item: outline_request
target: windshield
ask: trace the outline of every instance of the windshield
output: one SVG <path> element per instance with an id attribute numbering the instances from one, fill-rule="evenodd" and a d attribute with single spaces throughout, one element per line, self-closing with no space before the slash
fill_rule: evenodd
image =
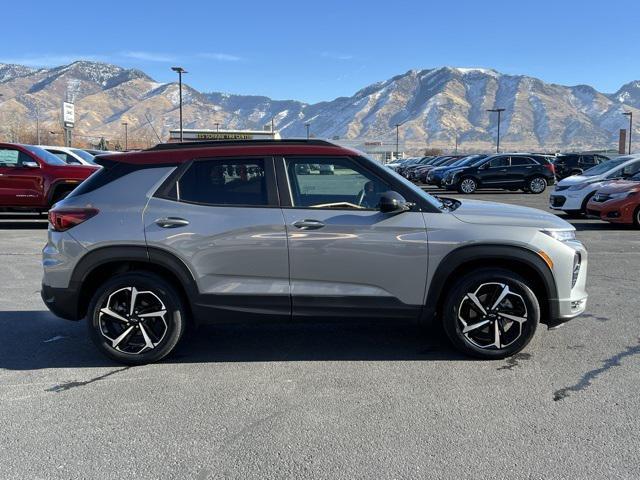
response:
<path id="1" fill-rule="evenodd" d="M 61 159 L 55 155 L 41 148 L 29 145 L 23 145 L 23 147 L 46 163 L 51 165 L 66 166 L 67 164 Z"/>
<path id="2" fill-rule="evenodd" d="M 94 164 L 94 156 L 88 152 L 84 151 L 84 150 L 72 148 L 71 151 L 78 155 L 80 157 L 84 160 L 92 164 Z"/>
<path id="3" fill-rule="evenodd" d="M 601 164 L 594 167 L 585 171 L 582 175 L 588 177 L 600 175 L 605 173 L 619 166 L 632 158 L 633 157 L 620 157 L 620 158 L 613 160 L 606 161 Z"/>

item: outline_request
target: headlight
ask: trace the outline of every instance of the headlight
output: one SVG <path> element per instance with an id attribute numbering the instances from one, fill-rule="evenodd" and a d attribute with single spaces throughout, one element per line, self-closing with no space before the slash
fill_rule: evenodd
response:
<path id="1" fill-rule="evenodd" d="M 619 192 L 621 193 L 616 193 L 608 194 L 609 199 L 617 199 L 626 198 L 635 195 L 636 192 Z"/>
<path id="2" fill-rule="evenodd" d="M 559 241 L 563 242 L 577 239 L 574 228 L 569 230 L 541 230 L 541 232 Z"/>
<path id="3" fill-rule="evenodd" d="M 569 187 L 568 190 L 572 191 L 576 191 L 581 190 L 597 182 L 583 182 L 585 183 L 580 183 Z"/>

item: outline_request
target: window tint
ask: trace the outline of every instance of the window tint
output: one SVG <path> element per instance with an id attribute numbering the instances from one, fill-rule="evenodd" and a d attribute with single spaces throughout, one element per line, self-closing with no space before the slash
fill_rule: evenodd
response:
<path id="1" fill-rule="evenodd" d="M 506 167 L 510 165 L 510 162 L 509 157 L 499 157 L 491 160 L 490 160 L 489 164 L 490 168 L 493 168 Z"/>
<path id="2" fill-rule="evenodd" d="M 212 160 L 194 162 L 178 181 L 175 192 L 177 200 L 212 205 L 268 205 L 267 188 L 264 173 L 264 162 L 260 160 Z"/>
<path id="3" fill-rule="evenodd" d="M 33 162 L 34 160 L 26 154 L 18 150 L 12 149 L 0 149 L 0 167 L 16 167 L 20 166 L 25 162 Z"/>
<path id="4" fill-rule="evenodd" d="M 634 175 L 638 172 L 640 171 L 640 162 L 636 162 L 623 168 L 622 173 L 623 177 L 629 177 Z"/>
<path id="5" fill-rule="evenodd" d="M 516 166 L 533 165 L 535 162 L 531 159 L 527 157 L 511 157 L 511 164 L 512 166 Z"/>
<path id="6" fill-rule="evenodd" d="M 287 159 L 287 170 L 292 193 L 293 205 L 297 207 L 322 208 L 363 209 L 374 209 L 378 206 L 381 194 L 391 189 L 388 184 L 363 168 L 350 158 L 308 158 L 306 159 Z"/>
<path id="7" fill-rule="evenodd" d="M 583 155 L 581 158 L 580 163 L 582 163 L 584 165 L 596 165 L 596 163 L 593 156 L 591 155 Z"/>

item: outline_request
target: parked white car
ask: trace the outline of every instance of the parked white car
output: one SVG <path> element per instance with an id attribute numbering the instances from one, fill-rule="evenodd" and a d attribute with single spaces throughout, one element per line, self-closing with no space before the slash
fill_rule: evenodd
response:
<path id="1" fill-rule="evenodd" d="M 94 157 L 95 156 L 81 149 L 69 147 L 53 146 L 39 145 L 37 146 L 55 155 L 69 165 L 88 165 L 95 166 Z"/>
<path id="2" fill-rule="evenodd" d="M 605 182 L 616 179 L 628 178 L 640 171 L 640 155 L 628 155 L 604 162 L 587 170 L 580 175 L 575 175 L 561 180 L 556 186 L 550 197 L 550 209 L 561 210 L 570 215 L 580 215 L 586 213 L 586 205 L 590 199 Z"/>

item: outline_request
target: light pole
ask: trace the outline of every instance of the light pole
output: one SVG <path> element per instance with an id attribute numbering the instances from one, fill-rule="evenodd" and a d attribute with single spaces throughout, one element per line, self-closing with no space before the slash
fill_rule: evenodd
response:
<path id="1" fill-rule="evenodd" d="M 503 108 L 496 108 L 492 109 L 488 109 L 487 112 L 493 112 L 498 113 L 497 137 L 497 140 L 496 153 L 500 153 L 500 131 L 501 113 L 505 111 L 505 109 Z"/>
<path id="2" fill-rule="evenodd" d="M 623 116 L 624 115 L 629 117 L 629 131 L 628 136 L 629 134 L 628 145 L 628 152 L 629 156 L 631 154 L 632 136 L 632 125 L 633 113 L 631 112 L 623 112 Z"/>
<path id="3" fill-rule="evenodd" d="M 124 136 L 125 142 L 125 146 L 124 150 L 127 151 L 128 151 L 128 124 L 127 122 L 123 122 L 122 124 L 124 127 L 124 132 L 125 138 Z"/>
<path id="4" fill-rule="evenodd" d="M 216 126 L 216 132 L 220 131 L 219 130 L 219 126 L 220 124 L 221 123 L 217 122 L 213 124 Z"/>
<path id="5" fill-rule="evenodd" d="M 184 68 L 177 66 L 179 67 L 171 67 L 172 70 L 178 73 L 179 79 L 179 111 L 180 133 L 180 142 L 183 142 L 183 122 L 182 89 L 182 75 L 188 73 Z"/>
<path id="6" fill-rule="evenodd" d="M 305 123 L 306 131 L 306 135 L 308 141 L 310 138 L 310 123 Z"/>

